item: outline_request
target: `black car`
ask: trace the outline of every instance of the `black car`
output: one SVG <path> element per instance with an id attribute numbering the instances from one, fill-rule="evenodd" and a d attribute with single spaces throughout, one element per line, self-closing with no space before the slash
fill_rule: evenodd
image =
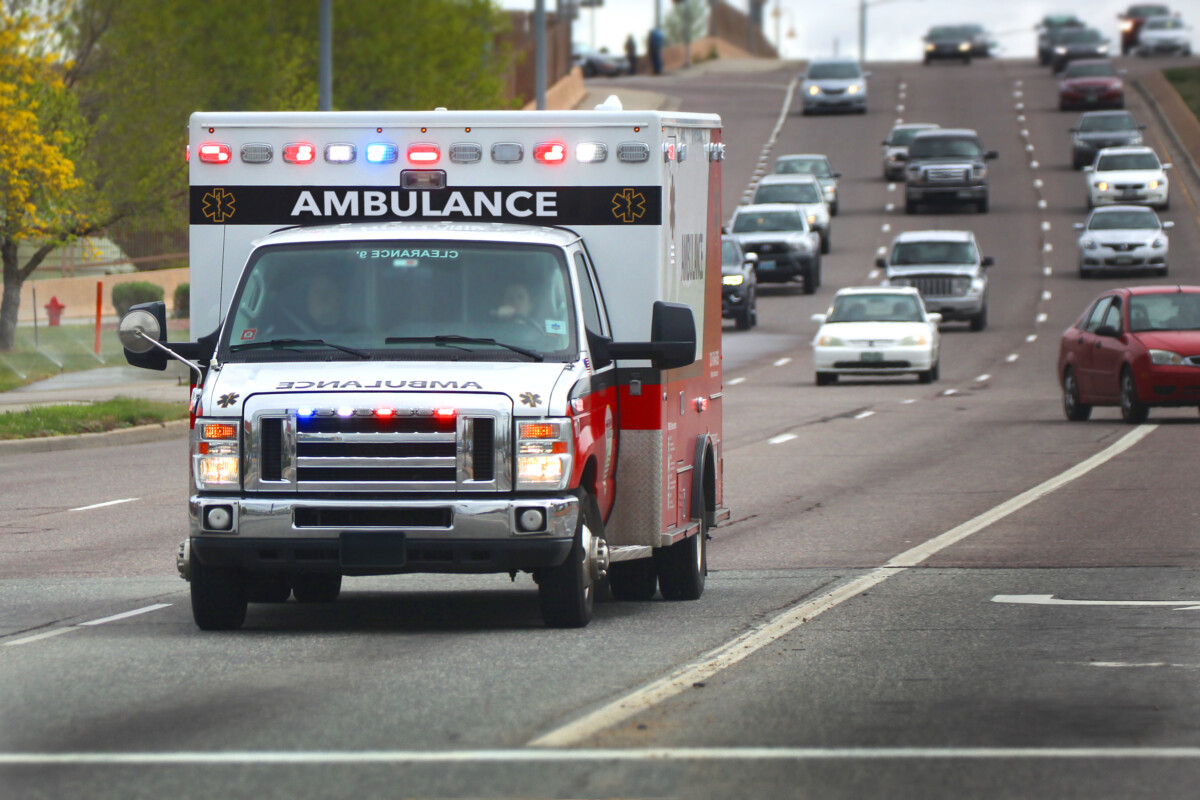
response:
<path id="1" fill-rule="evenodd" d="M 1133 116 L 1127 111 L 1096 111 L 1084 113 L 1072 129 L 1072 165 L 1076 169 L 1092 164 L 1098 151 L 1106 147 L 1143 144 L 1142 132 L 1147 126 L 1138 124 Z"/>
<path id="2" fill-rule="evenodd" d="M 998 157 L 997 151 L 985 150 L 977 133 L 970 129 L 933 129 L 919 132 L 912 140 L 905 156 L 905 186 L 906 214 L 914 214 L 922 204 L 942 203 L 973 204 L 979 213 L 986 213 L 989 208 L 989 176 L 986 162 Z"/>
<path id="3" fill-rule="evenodd" d="M 726 319 L 734 319 L 738 330 L 747 330 L 757 324 L 756 293 L 756 274 L 753 266 L 758 257 L 754 254 L 745 254 L 736 240 L 728 236 L 722 236 L 722 317 Z"/>
<path id="4" fill-rule="evenodd" d="M 990 35 L 983 25 L 971 23 L 960 26 L 971 42 L 971 54 L 975 57 L 989 57 L 991 54 L 991 49 L 995 43 L 990 39 Z"/>
<path id="5" fill-rule="evenodd" d="M 962 26 L 936 26 L 931 28 L 924 38 L 924 63 L 927 65 L 936 60 L 957 60 L 967 64 L 971 64 L 973 43 L 970 33 Z"/>
<path id="6" fill-rule="evenodd" d="M 1062 72 L 1070 60 L 1104 58 L 1109 56 L 1108 41 L 1099 30 L 1089 28 L 1064 28 L 1055 34 L 1051 60 L 1052 71 L 1056 74 Z"/>
<path id="7" fill-rule="evenodd" d="M 1053 57 L 1054 37 L 1058 31 L 1068 28 L 1085 28 L 1085 24 L 1073 14 L 1051 14 L 1044 17 L 1040 24 L 1036 28 L 1038 35 L 1038 40 L 1037 44 L 1039 63 L 1043 66 L 1049 65 Z"/>

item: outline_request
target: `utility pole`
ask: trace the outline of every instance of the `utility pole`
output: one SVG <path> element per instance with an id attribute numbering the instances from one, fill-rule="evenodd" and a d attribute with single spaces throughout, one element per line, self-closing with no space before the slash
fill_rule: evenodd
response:
<path id="1" fill-rule="evenodd" d="M 692 67 L 691 54 L 692 28 L 692 15 L 691 17 L 692 5 L 690 0 L 684 0 L 682 12 L 684 21 L 684 40 L 685 48 L 684 69 Z"/>
<path id="2" fill-rule="evenodd" d="M 318 111 L 332 111 L 332 0 L 321 0 L 319 8 L 319 86 Z"/>
<path id="3" fill-rule="evenodd" d="M 859 61 L 865 64 L 867 59 L 866 50 L 867 24 L 867 0 L 860 0 L 859 5 Z"/>
<path id="4" fill-rule="evenodd" d="M 534 21 L 535 43 L 535 93 L 537 110 L 546 110 L 546 33 L 545 0 L 536 0 Z M 330 0 L 323 0 L 324 3 Z"/>
<path id="5" fill-rule="evenodd" d="M 660 29 L 662 28 L 662 20 L 663 16 L 662 9 L 662 0 L 655 0 L 655 28 Z"/>

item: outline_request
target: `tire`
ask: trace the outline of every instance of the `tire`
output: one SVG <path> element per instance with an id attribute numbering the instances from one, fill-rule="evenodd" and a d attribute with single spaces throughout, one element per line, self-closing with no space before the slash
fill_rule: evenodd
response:
<path id="1" fill-rule="evenodd" d="M 972 62 L 972 57 L 968 56 L 963 59 L 963 63 L 965 66 L 969 66 Z"/>
<path id="2" fill-rule="evenodd" d="M 810 264 L 804 273 L 803 284 L 803 293 L 806 295 L 811 295 L 815 293 L 817 288 L 817 274 L 818 266 L 815 264 Z"/>
<path id="3" fill-rule="evenodd" d="M 815 384 L 818 386 L 825 386 L 835 384 L 837 381 L 838 377 L 836 373 L 823 372 L 815 372 Z"/>
<path id="4" fill-rule="evenodd" d="M 614 600 L 642 602 L 652 599 L 658 588 L 658 578 L 655 562 L 650 558 L 612 563 L 608 571 L 609 586 Z"/>
<path id="5" fill-rule="evenodd" d="M 190 568 L 190 594 L 194 622 L 202 631 L 235 630 L 244 623 L 247 610 L 247 598 L 244 578 L 240 571 L 231 567 L 203 566 L 193 553 Z"/>
<path id="6" fill-rule="evenodd" d="M 820 252 L 823 254 L 829 254 L 831 247 L 831 234 L 827 234 L 821 237 L 821 241 Z"/>
<path id="7" fill-rule="evenodd" d="M 975 202 L 977 212 L 985 214 L 988 213 L 989 207 L 989 199 L 987 196 Z"/>
<path id="8" fill-rule="evenodd" d="M 585 494 L 581 499 L 581 508 L 572 546 L 563 564 L 538 571 L 535 575 L 538 585 L 539 603 L 544 624 L 552 628 L 584 628 L 593 618 L 596 589 L 591 560 L 591 555 L 602 539 L 592 530 L 602 531 L 598 524 L 598 513 L 591 497 Z"/>
<path id="9" fill-rule="evenodd" d="M 1070 421 L 1077 422 L 1089 420 L 1092 412 L 1092 406 L 1081 402 L 1079 396 L 1079 388 L 1072 369 L 1068 368 L 1064 372 L 1062 379 L 1062 399 L 1064 415 Z"/>
<path id="10" fill-rule="evenodd" d="M 839 205 L 838 201 L 833 202 L 830 207 L 830 212 L 831 216 L 837 216 L 839 212 Z"/>
<path id="11" fill-rule="evenodd" d="M 1156 273 L 1158 277 L 1167 277 L 1169 273 L 1169 266 L 1163 266 Z"/>
<path id="12" fill-rule="evenodd" d="M 929 370 L 918 372 L 917 379 L 920 384 L 931 384 L 934 380 L 932 368 Z"/>
<path id="13" fill-rule="evenodd" d="M 1089 211 L 1093 210 L 1096 207 L 1089 192 L 1086 201 L 1086 206 Z"/>
<path id="14" fill-rule="evenodd" d="M 264 573 L 248 576 L 246 591 L 247 600 L 251 603 L 284 603 L 289 599 L 292 589 L 289 576 L 281 573 Z"/>
<path id="15" fill-rule="evenodd" d="M 934 363 L 933 367 L 930 371 L 932 375 L 932 380 L 936 382 L 936 381 L 940 380 L 940 355 L 938 361 Z"/>
<path id="16" fill-rule="evenodd" d="M 1121 374 L 1121 414 L 1124 421 L 1129 424 L 1139 424 L 1145 422 L 1148 417 L 1149 409 L 1148 405 L 1138 400 L 1136 385 L 1130 372 L 1127 367 Z"/>
<path id="17" fill-rule="evenodd" d="M 747 303 L 735 318 L 736 328 L 739 330 L 749 330 L 752 326 L 751 310 L 747 301 Z"/>
<path id="18" fill-rule="evenodd" d="M 702 516 L 698 533 L 668 547 L 656 549 L 654 555 L 658 573 L 660 589 L 664 598 L 668 600 L 696 600 L 702 595 L 707 573 L 707 525 Z"/>
<path id="19" fill-rule="evenodd" d="M 970 330 L 973 332 L 979 332 L 985 330 L 988 324 L 988 308 L 985 302 L 984 308 L 970 319 Z"/>
<path id="20" fill-rule="evenodd" d="M 918 207 L 918 203 L 913 200 L 906 200 L 905 207 L 905 214 L 910 215 L 917 213 Z"/>
<path id="21" fill-rule="evenodd" d="M 1092 277 L 1093 271 L 1085 268 L 1081 266 L 1079 269 L 1079 278 L 1082 280 L 1087 280 Z"/>
<path id="22" fill-rule="evenodd" d="M 342 576 L 338 573 L 307 573 L 296 576 L 294 580 L 292 590 L 297 601 L 304 603 L 332 603 L 336 601 L 341 592 Z"/>

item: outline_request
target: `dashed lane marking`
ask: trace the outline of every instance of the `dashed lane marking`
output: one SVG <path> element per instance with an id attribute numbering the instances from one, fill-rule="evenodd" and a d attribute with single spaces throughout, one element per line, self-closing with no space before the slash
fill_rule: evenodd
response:
<path id="1" fill-rule="evenodd" d="M 123 499 L 113 500 L 80 507 L 72 508 L 68 511 L 80 511 L 89 510 L 137 501 L 140 498 L 125 498 Z"/>
<path id="2" fill-rule="evenodd" d="M 783 443 L 798 438 L 797 434 L 789 433 L 778 435 L 768 440 L 768 444 L 774 445 Z"/>

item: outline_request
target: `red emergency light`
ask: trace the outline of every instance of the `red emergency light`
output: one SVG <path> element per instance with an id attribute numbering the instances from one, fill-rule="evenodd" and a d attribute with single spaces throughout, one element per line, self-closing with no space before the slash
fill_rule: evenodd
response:
<path id="1" fill-rule="evenodd" d="M 421 143 L 409 145 L 407 152 L 407 157 L 410 163 L 419 164 L 432 164 L 437 163 L 440 158 L 440 150 L 437 144 Z"/>
<path id="2" fill-rule="evenodd" d="M 201 162 L 208 163 L 222 164 L 227 163 L 231 160 L 232 150 L 228 144 L 210 142 L 201 144 L 198 149 L 198 156 Z"/>
<path id="3" fill-rule="evenodd" d="M 316 158 L 316 147 L 309 143 L 298 142 L 285 145 L 283 149 L 283 157 L 285 162 L 296 164 L 309 164 L 314 162 Z"/>
<path id="4" fill-rule="evenodd" d="M 551 164 L 556 164 L 565 162 L 567 153 L 566 145 L 561 142 L 543 142 L 535 145 L 534 150 L 534 160 L 540 163 Z"/>

